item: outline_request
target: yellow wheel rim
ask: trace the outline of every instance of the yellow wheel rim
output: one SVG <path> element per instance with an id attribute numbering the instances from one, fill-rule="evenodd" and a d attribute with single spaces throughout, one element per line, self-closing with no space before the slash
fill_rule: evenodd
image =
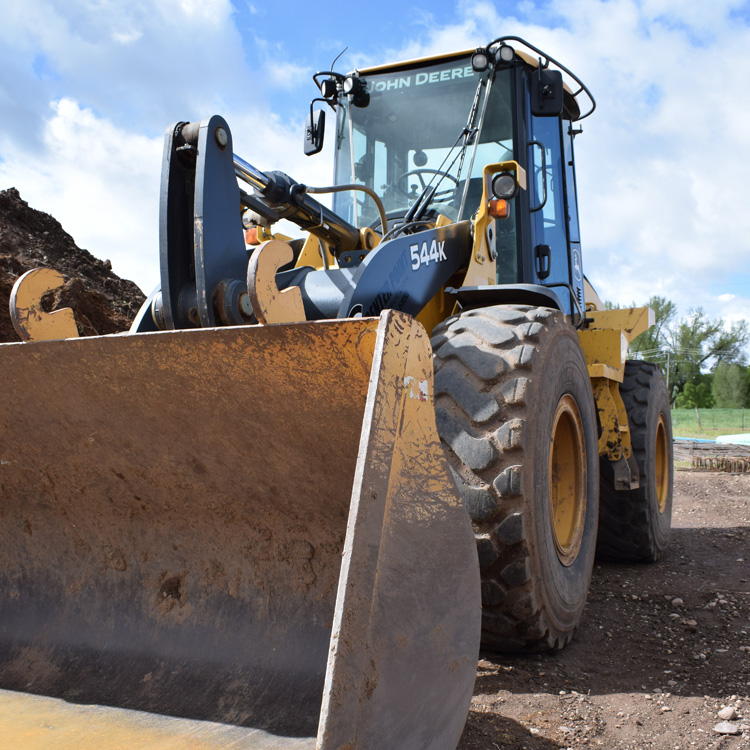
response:
<path id="1" fill-rule="evenodd" d="M 549 511 L 557 555 L 563 565 L 569 566 L 575 561 L 583 538 L 586 503 L 586 481 L 587 477 L 585 440 L 582 422 L 575 399 L 567 394 L 561 398 L 555 414 L 551 436 L 549 464 Z"/>
<path id="2" fill-rule="evenodd" d="M 667 429 L 664 415 L 660 413 L 656 431 L 655 452 L 655 459 L 654 463 L 655 471 L 655 484 L 659 513 L 662 514 L 666 511 L 669 489 L 670 469 L 668 457 Z"/>

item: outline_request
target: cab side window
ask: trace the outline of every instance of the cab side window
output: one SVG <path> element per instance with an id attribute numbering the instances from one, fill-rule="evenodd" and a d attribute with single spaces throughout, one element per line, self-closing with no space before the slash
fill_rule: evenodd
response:
<path id="1" fill-rule="evenodd" d="M 569 282 L 568 245 L 564 181 L 563 157 L 560 130 L 560 120 L 555 117 L 532 117 L 532 131 L 529 146 L 533 176 L 531 182 L 532 247 L 543 245 L 550 247 L 549 274 L 546 278 L 538 279 L 544 283 Z M 561 294 L 562 299 L 568 295 Z"/>

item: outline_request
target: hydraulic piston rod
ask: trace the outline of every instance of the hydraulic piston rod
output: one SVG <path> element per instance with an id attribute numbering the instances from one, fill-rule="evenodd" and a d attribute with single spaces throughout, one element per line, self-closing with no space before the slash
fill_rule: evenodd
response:
<path id="1" fill-rule="evenodd" d="M 234 159 L 235 174 L 241 180 L 252 187 L 267 206 L 280 212 L 282 215 L 328 243 L 335 254 L 356 249 L 360 240 L 359 230 L 306 193 L 306 187 L 282 172 L 276 171 L 264 173 L 235 154 Z"/>

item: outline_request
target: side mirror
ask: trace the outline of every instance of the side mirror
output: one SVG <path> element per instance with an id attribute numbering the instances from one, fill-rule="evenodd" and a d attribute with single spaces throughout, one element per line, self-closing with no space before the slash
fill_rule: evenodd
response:
<path id="1" fill-rule="evenodd" d="M 546 117 L 561 116 L 563 112 L 563 90 L 562 72 L 539 68 L 532 75 L 530 93 L 532 114 L 539 117 Z"/>
<path id="2" fill-rule="evenodd" d="M 325 112 L 322 110 L 313 111 L 312 107 L 306 121 L 304 140 L 304 153 L 308 156 L 316 154 L 322 150 L 324 142 L 325 126 Z"/>

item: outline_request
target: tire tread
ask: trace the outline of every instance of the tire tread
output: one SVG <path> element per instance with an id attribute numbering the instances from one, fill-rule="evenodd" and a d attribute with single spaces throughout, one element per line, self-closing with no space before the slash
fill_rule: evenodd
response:
<path id="1" fill-rule="evenodd" d="M 488 649 L 537 651 L 564 647 L 573 632 L 558 633 L 551 625 L 534 584 L 529 563 L 529 537 L 532 521 L 527 519 L 521 485 L 521 472 L 526 434 L 527 399 L 534 382 L 545 377 L 535 359 L 546 336 L 555 336 L 560 325 L 572 330 L 563 313 L 549 309 L 518 305 L 493 307 L 467 311 L 438 325 L 433 334 L 437 428 L 446 446 L 460 492 L 474 524 L 483 579 L 483 646 Z M 469 404 L 488 404 L 491 397 L 498 409 L 475 408 Z M 477 398 L 465 396 L 467 387 L 478 392 Z M 489 449 L 478 449 L 483 442 Z"/>
<path id="2" fill-rule="evenodd" d="M 663 554 L 665 547 L 656 536 L 649 507 L 648 480 L 647 472 L 649 464 L 648 447 L 649 405 L 654 398 L 665 398 L 666 390 L 660 368 L 656 364 L 640 360 L 627 360 L 624 379 L 620 387 L 620 392 L 625 405 L 630 428 L 633 453 L 640 470 L 640 487 L 634 490 L 624 491 L 615 489 L 612 469 L 607 459 L 602 458 L 600 469 L 600 509 L 597 554 L 599 559 L 615 562 L 655 562 Z M 667 412 L 668 441 L 670 452 L 668 459 L 671 471 L 671 421 Z M 671 513 L 671 488 L 667 512 Z"/>

